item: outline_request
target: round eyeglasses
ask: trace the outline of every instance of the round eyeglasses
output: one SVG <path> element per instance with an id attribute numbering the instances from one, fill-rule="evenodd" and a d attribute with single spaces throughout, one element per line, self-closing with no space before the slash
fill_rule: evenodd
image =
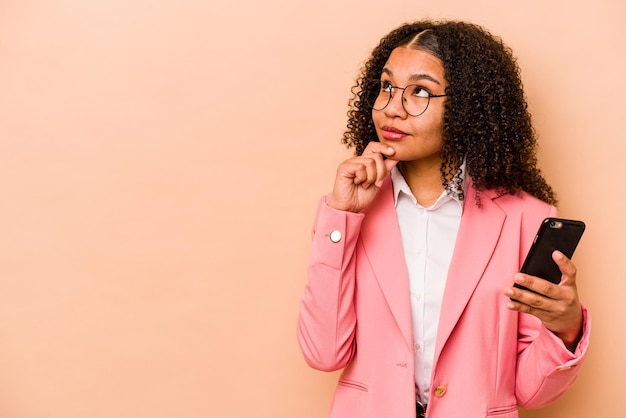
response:
<path id="1" fill-rule="evenodd" d="M 409 85 L 403 88 L 402 87 L 394 86 L 388 81 L 376 80 L 368 82 L 364 95 L 365 102 L 375 110 L 380 111 L 387 107 L 394 95 L 393 90 L 402 90 L 401 99 L 402 107 L 409 116 L 420 116 L 427 110 L 431 98 L 436 98 L 445 97 L 447 94 L 437 95 L 431 93 L 423 87 L 418 85 Z"/>

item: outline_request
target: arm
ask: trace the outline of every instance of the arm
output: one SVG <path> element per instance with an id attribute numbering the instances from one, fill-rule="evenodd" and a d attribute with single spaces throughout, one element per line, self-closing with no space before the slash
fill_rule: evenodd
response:
<path id="1" fill-rule="evenodd" d="M 516 376 L 516 394 L 519 405 L 528 408 L 538 408 L 556 401 L 574 382 L 587 352 L 591 326 L 589 313 L 579 300 L 576 284 L 576 267 L 569 259 L 556 250 L 552 255 L 554 261 L 559 267 L 562 275 L 560 284 L 554 284 L 540 278 L 520 273 L 515 275 L 514 281 L 535 292 L 512 287 L 505 289 L 505 294 L 514 300 L 508 301 L 507 308 L 519 312 L 518 333 L 518 354 Z M 552 208 L 548 216 L 556 216 L 556 209 Z"/>
<path id="2" fill-rule="evenodd" d="M 539 408 L 556 401 L 575 381 L 588 350 L 591 325 L 591 318 L 586 308 L 582 305 L 583 325 L 582 335 L 573 352 L 569 350 L 561 339 L 548 329 L 534 316 L 522 313 L 519 314 L 518 360 L 516 378 L 516 395 L 520 406 L 527 408 Z"/>
<path id="3" fill-rule="evenodd" d="M 576 284 L 576 266 L 559 251 L 554 251 L 552 257 L 562 273 L 561 282 L 557 284 L 532 276 L 520 273 L 515 275 L 515 281 L 533 291 L 524 290 L 512 287 L 506 290 L 505 294 L 513 299 L 507 306 L 510 310 L 519 311 L 518 361 L 516 379 L 516 392 L 520 405 L 530 408 L 542 407 L 558 399 L 574 381 L 587 351 L 590 329 L 590 319 L 588 311 L 580 304 Z"/>
<path id="4" fill-rule="evenodd" d="M 308 364 L 312 367 L 326 371 L 333 371 L 346 366 L 352 358 L 355 349 L 354 342 L 356 323 L 354 304 L 355 272 L 355 252 L 360 228 L 364 215 L 336 210 L 328 206 L 323 198 L 319 206 L 313 233 L 313 243 L 308 272 L 308 281 L 301 298 L 300 311 L 297 326 L 297 333 L 299 345 Z M 341 237 L 332 236 L 332 240 L 330 233 L 337 230 Z"/>
<path id="5" fill-rule="evenodd" d="M 393 155 L 394 150 L 377 142 L 370 142 L 364 155 L 350 158 L 339 165 L 333 190 L 327 201 L 324 199 L 320 202 L 314 227 L 312 251 L 308 271 L 308 281 L 302 296 L 297 328 L 298 341 L 307 363 L 312 367 L 330 372 L 345 367 L 353 357 L 355 350 L 356 315 L 354 304 L 354 297 L 356 277 L 355 266 L 356 248 L 364 215 L 360 212 L 371 203 L 380 188 L 383 180 L 398 162 L 383 157 Z"/>

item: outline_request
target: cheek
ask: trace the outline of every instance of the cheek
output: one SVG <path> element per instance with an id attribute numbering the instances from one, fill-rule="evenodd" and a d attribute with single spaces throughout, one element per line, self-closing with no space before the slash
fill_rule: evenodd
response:
<path id="1" fill-rule="evenodd" d="M 378 120 L 378 116 L 380 112 L 375 112 L 377 111 L 372 110 L 371 114 L 371 118 L 374 123 L 374 124 L 377 128 L 379 125 Z"/>
<path id="2" fill-rule="evenodd" d="M 379 134 L 379 128 L 381 125 L 380 116 L 378 115 L 382 112 L 377 112 L 373 111 L 372 114 L 372 120 L 377 134 Z"/>
<path id="3" fill-rule="evenodd" d="M 443 115 L 440 113 L 436 114 L 434 114 L 430 119 L 429 117 L 428 125 L 428 129 L 431 133 L 441 135 L 443 132 Z"/>
<path id="4" fill-rule="evenodd" d="M 425 118 L 420 120 L 419 117 L 411 123 L 411 128 L 416 134 L 421 135 L 435 139 L 442 136 L 443 128 L 443 120 L 437 117 L 431 117 Z"/>

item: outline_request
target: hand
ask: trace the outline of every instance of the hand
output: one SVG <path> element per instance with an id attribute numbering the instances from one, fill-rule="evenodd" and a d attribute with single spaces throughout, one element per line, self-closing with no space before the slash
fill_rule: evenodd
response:
<path id="1" fill-rule="evenodd" d="M 394 149 L 378 142 L 370 142 L 361 156 L 351 158 L 341 163 L 338 168 L 333 190 L 327 205 L 339 210 L 354 212 L 359 212 L 371 203 L 382 184 L 383 180 L 398 161 L 383 158 L 383 155 L 387 157 L 394 155 Z"/>
<path id="2" fill-rule="evenodd" d="M 509 309 L 530 314 L 539 318 L 546 327 L 561 339 L 570 351 L 574 351 L 581 337 L 583 326 L 583 318 L 582 309 L 578 296 L 576 285 L 576 266 L 559 251 L 554 251 L 552 257 L 562 273 L 561 281 L 558 285 L 537 277 L 519 273 L 515 275 L 514 281 L 537 293 L 513 287 L 505 289 L 505 295 L 513 299 L 506 305 Z"/>

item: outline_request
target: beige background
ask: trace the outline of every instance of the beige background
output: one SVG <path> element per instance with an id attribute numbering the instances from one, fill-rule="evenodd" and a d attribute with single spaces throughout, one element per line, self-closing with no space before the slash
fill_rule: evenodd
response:
<path id="1" fill-rule="evenodd" d="M 626 3 L 621 0 L 529 0 L 513 3 L 491 0 L 390 1 L 282 0 L 221 2 L 193 0 L 0 0 L 0 414 L 1 418 L 131 418 L 198 417 L 312 418 L 325 416 L 336 376 L 308 369 L 296 347 L 295 328 L 299 296 L 304 283 L 311 224 L 318 196 L 329 190 L 337 163 L 350 154 L 338 143 L 345 123 L 346 99 L 355 73 L 381 35 L 405 21 L 425 17 L 461 18 L 483 24 L 504 38 L 519 58 L 540 141 L 542 168 L 561 196 L 560 215 L 584 219 L 589 227 L 577 254 L 580 293 L 594 315 L 592 350 L 577 383 L 560 402 L 542 411 L 523 412 L 522 417 L 626 417 L 624 381 L 626 377 L 624 304 L 626 284 L 622 268 L 625 246 L 624 156 Z"/>

